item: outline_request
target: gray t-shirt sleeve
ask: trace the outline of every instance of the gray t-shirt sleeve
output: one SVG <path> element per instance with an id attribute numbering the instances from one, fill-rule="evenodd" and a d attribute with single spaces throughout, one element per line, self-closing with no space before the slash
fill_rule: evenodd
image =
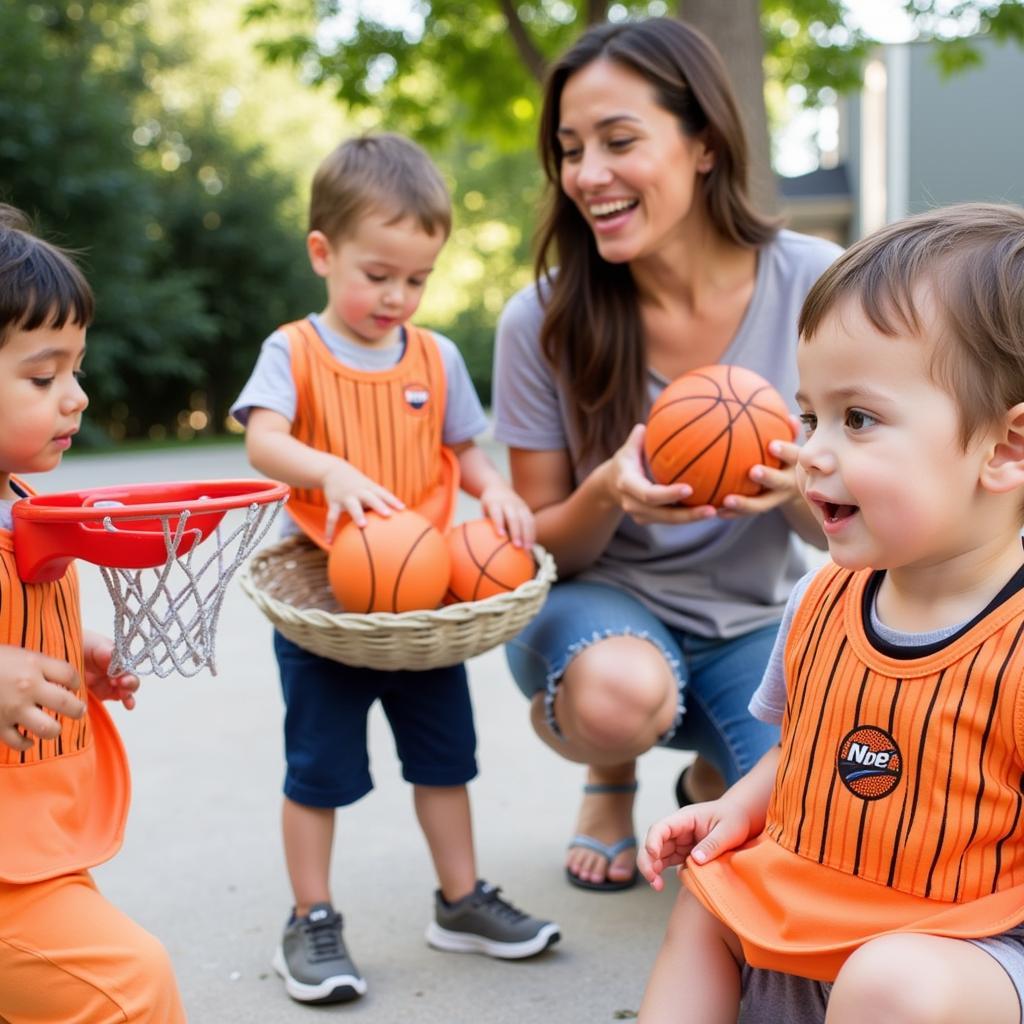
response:
<path id="1" fill-rule="evenodd" d="M 534 284 L 518 292 L 506 305 L 498 321 L 494 360 L 493 405 L 496 439 L 511 447 L 533 450 L 562 450 L 568 447 L 565 426 L 562 420 L 555 378 L 541 351 L 538 341 L 543 319 L 543 307 Z"/>
<path id="2" fill-rule="evenodd" d="M 749 702 L 748 709 L 754 717 L 770 724 L 780 724 L 784 715 L 787 698 L 784 663 L 785 646 L 796 610 L 819 568 L 814 568 L 797 581 L 789 597 L 761 683 Z"/>
<path id="3" fill-rule="evenodd" d="M 294 420 L 296 408 L 296 391 L 291 369 L 290 351 L 286 335 L 281 331 L 276 331 L 263 342 L 260 353 L 250 377 L 230 410 L 232 416 L 245 427 L 252 408 L 266 408 L 281 414 L 290 422 Z"/>
<path id="4" fill-rule="evenodd" d="M 485 431 L 489 424 L 461 353 L 453 341 L 437 332 L 432 332 L 439 346 L 445 370 L 447 393 L 442 437 L 444 445 L 453 446 L 471 440 Z"/>

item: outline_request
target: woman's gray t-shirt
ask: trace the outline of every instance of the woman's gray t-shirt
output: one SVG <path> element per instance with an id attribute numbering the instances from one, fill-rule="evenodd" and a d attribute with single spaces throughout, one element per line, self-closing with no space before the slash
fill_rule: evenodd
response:
<path id="1" fill-rule="evenodd" d="M 730 638 L 778 621 L 791 588 L 807 568 L 803 545 L 791 531 L 782 513 L 777 510 L 759 516 L 676 525 L 641 526 L 625 516 L 599 560 L 578 574 L 577 579 L 612 584 L 635 596 L 667 625 L 702 636 Z M 518 292 L 504 308 L 497 330 L 494 382 L 495 436 L 511 448 L 569 451 L 577 486 L 595 467 L 597 460 L 582 461 L 572 426 L 572 399 L 547 363 L 538 344 L 544 307 L 534 284 Z M 748 367 L 769 380 L 795 410 L 796 374 L 797 322 L 801 305 L 810 287 L 841 252 L 836 244 L 784 230 L 759 252 L 755 290 L 741 325 L 719 361 Z M 648 400 L 652 403 L 669 381 L 653 371 L 648 372 Z"/>

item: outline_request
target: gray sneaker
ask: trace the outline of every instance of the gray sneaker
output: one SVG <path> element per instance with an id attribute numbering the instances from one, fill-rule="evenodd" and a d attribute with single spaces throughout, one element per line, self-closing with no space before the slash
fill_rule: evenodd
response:
<path id="1" fill-rule="evenodd" d="M 435 894 L 435 920 L 429 924 L 426 934 L 427 942 L 436 949 L 453 952 L 483 953 L 496 958 L 516 959 L 529 957 L 538 954 L 559 940 L 561 931 L 556 923 L 531 917 L 500 897 L 500 889 L 480 880 L 472 893 L 453 903 L 448 903 L 438 890 Z"/>
<path id="2" fill-rule="evenodd" d="M 295 1000 L 308 1003 L 329 1003 L 350 1001 L 366 993 L 367 985 L 349 956 L 342 935 L 343 917 L 328 903 L 318 903 L 311 908 L 308 916 L 297 917 L 293 914 L 284 931 L 281 942 L 272 961 L 272 966 L 284 980 L 286 991 Z"/>

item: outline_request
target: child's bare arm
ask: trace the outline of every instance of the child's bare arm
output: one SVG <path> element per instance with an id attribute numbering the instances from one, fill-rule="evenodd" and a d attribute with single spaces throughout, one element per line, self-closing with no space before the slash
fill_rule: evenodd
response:
<path id="1" fill-rule="evenodd" d="M 778 763 L 780 747 L 776 746 L 766 753 L 757 764 L 719 799 L 685 807 L 651 826 L 637 858 L 638 868 L 654 889 L 661 891 L 664 885 L 661 875 L 666 868 L 681 865 L 691 856 L 697 863 L 704 863 L 758 835 L 763 828 Z"/>
<path id="2" fill-rule="evenodd" d="M 346 511 L 359 526 L 365 526 L 364 507 L 386 516 L 390 515 L 392 509 L 401 509 L 405 506 L 395 495 L 337 456 L 311 448 L 291 435 L 291 425 L 287 418 L 271 410 L 256 407 L 250 413 L 246 429 L 246 447 L 251 464 L 267 476 L 295 487 L 323 490 L 328 509 L 325 527 L 327 536 L 332 537 L 341 514 Z"/>
<path id="3" fill-rule="evenodd" d="M 75 694 L 81 684 L 78 674 L 69 663 L 40 653 L 8 645 L 0 645 L 0 741 L 16 750 L 26 750 L 33 745 L 32 736 L 42 739 L 54 739 L 60 734 L 61 726 L 48 712 L 52 711 L 71 718 L 80 718 L 84 715 L 86 706 Z M 18 730 L 17 726 L 32 735 L 27 736 Z"/>
<path id="4" fill-rule="evenodd" d="M 465 491 L 479 499 L 484 513 L 494 524 L 502 536 L 508 535 L 516 547 L 531 547 L 535 540 L 535 529 L 533 513 L 525 502 L 502 476 L 485 452 L 472 442 L 466 442 L 453 448 L 459 460 L 462 486 Z"/>

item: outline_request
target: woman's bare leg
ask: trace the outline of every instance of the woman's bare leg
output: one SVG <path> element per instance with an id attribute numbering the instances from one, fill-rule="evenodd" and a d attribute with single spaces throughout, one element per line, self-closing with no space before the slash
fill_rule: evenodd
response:
<path id="1" fill-rule="evenodd" d="M 624 636 L 605 639 L 590 645 L 571 661 L 558 687 L 553 712 L 563 736 L 554 735 L 544 718 L 543 693 L 535 696 L 531 710 L 531 719 L 539 737 L 562 757 L 588 765 L 587 782 L 592 784 L 621 785 L 635 780 L 635 759 L 652 747 L 673 723 L 679 702 L 676 678 L 665 657 L 652 642 L 638 637 Z M 632 834 L 632 792 L 604 792 L 585 795 L 577 823 L 577 831 L 609 845 Z M 628 879 L 634 872 L 635 850 L 625 850 L 610 864 L 600 854 L 581 848 L 571 848 L 565 862 L 571 872 L 584 880 L 597 883 L 607 878 L 616 881 Z"/>

